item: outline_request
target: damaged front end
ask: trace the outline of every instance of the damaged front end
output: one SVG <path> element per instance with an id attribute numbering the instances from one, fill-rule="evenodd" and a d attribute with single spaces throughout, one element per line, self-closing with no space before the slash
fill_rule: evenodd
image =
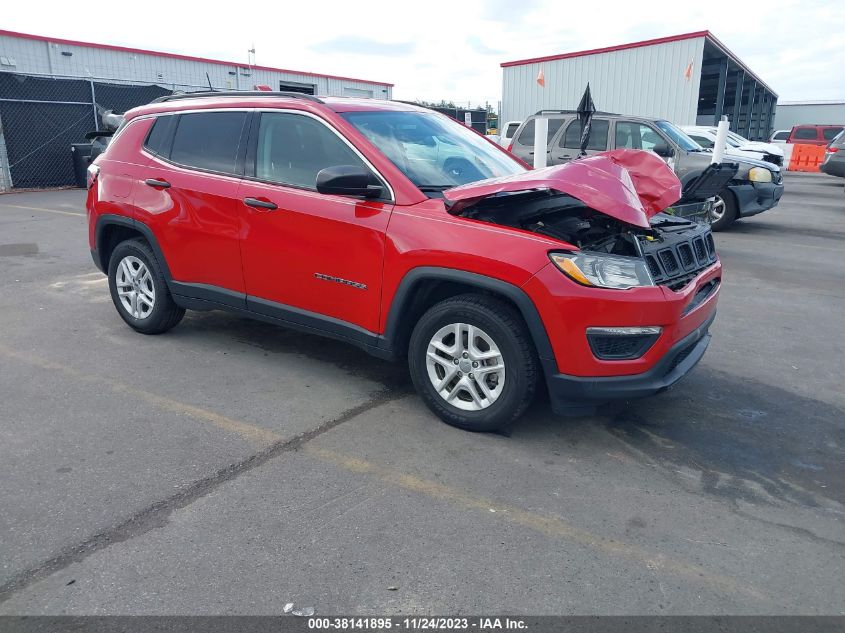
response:
<path id="1" fill-rule="evenodd" d="M 559 166 L 531 171 L 511 177 L 484 181 L 447 190 L 443 193 L 450 213 L 481 221 L 528 231 L 561 241 L 560 252 L 551 253 L 552 261 L 573 280 L 583 285 L 619 289 L 655 285 L 680 290 L 717 259 L 710 227 L 706 224 L 672 216 L 662 212 L 681 198 L 681 185 L 673 171 L 653 153 L 632 150 L 616 150 Z"/>

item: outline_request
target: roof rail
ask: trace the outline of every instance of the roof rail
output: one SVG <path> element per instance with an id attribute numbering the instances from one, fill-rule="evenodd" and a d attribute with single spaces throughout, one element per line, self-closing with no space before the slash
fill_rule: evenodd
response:
<path id="1" fill-rule="evenodd" d="M 324 101 L 315 96 L 303 93 L 287 91 L 198 91 L 195 92 L 167 95 L 155 99 L 150 103 L 160 103 L 183 99 L 198 98 L 233 97 L 285 97 L 302 99 L 322 104 Z"/>
<path id="2" fill-rule="evenodd" d="M 545 109 L 536 112 L 535 115 L 550 114 L 576 114 L 579 112 L 577 110 L 565 109 Z M 595 111 L 594 114 L 598 115 L 621 116 L 619 113 L 615 113 L 602 111 Z"/>

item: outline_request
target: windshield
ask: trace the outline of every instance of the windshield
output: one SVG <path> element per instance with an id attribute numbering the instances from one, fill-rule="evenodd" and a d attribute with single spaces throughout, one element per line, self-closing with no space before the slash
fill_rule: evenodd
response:
<path id="1" fill-rule="evenodd" d="M 396 165 L 413 183 L 425 191 L 430 192 L 489 178 L 511 175 L 527 171 L 522 165 L 479 135 L 457 122 L 437 113 L 410 112 L 367 111 L 342 113 L 343 117 L 353 125 Z"/>
<path id="2" fill-rule="evenodd" d="M 682 150 L 692 152 L 702 151 L 702 147 L 692 139 L 684 132 L 673 124 L 664 120 L 659 120 L 654 122 L 659 129 L 672 139 Z"/>

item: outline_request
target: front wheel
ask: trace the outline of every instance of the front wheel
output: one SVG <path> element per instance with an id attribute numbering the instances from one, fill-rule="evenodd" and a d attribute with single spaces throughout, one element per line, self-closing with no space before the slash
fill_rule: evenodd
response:
<path id="1" fill-rule="evenodd" d="M 737 210 L 735 198 L 729 191 L 726 190 L 721 192 L 716 196 L 710 213 L 711 227 L 713 231 L 719 231 L 723 230 L 732 224 L 737 218 Z"/>
<path id="2" fill-rule="evenodd" d="M 505 428 L 523 413 L 533 398 L 539 371 L 538 361 L 524 322 L 513 307 L 501 300 L 483 295 L 462 295 L 442 301 L 428 310 L 416 324 L 409 343 L 409 364 L 412 381 L 427 406 L 446 423 L 469 431 L 493 431 Z"/>

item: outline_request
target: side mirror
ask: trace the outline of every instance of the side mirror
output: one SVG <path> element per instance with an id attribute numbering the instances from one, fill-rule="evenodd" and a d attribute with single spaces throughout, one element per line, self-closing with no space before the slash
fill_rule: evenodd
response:
<path id="1" fill-rule="evenodd" d="M 654 146 L 652 151 L 661 157 L 665 158 L 669 158 L 675 156 L 675 150 L 666 144 L 662 143 Z"/>
<path id="2" fill-rule="evenodd" d="M 319 193 L 326 194 L 372 198 L 381 196 L 382 186 L 377 184 L 370 171 L 362 167 L 347 165 L 340 165 L 323 169 L 316 175 L 316 188 Z"/>

